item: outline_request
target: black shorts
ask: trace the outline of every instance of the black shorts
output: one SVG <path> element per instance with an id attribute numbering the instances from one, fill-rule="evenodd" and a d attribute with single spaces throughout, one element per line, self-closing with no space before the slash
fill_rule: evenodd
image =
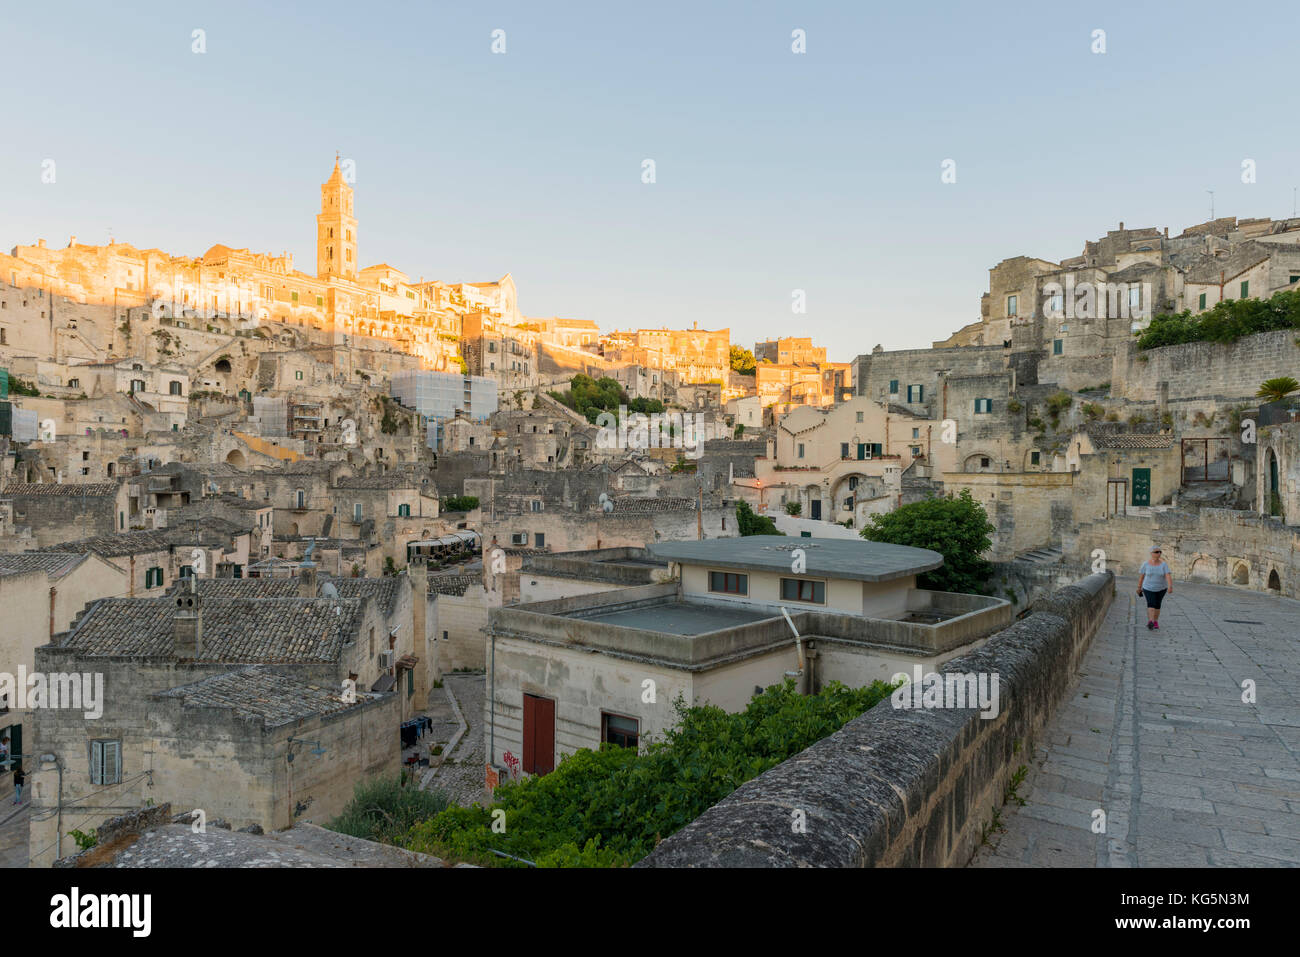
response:
<path id="1" fill-rule="evenodd" d="M 1152 608 L 1159 609 L 1166 594 L 1166 589 L 1155 591 L 1143 589 L 1143 594 L 1146 600 L 1148 608 Z"/>

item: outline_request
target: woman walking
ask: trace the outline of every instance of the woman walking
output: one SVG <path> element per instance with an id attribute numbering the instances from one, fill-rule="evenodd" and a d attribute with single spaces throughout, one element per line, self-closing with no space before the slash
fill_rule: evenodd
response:
<path id="1" fill-rule="evenodd" d="M 1158 630 L 1161 604 L 1166 596 L 1172 594 L 1172 576 L 1170 567 L 1163 561 L 1161 549 L 1156 547 L 1151 549 L 1149 559 L 1139 568 L 1138 597 L 1145 597 L 1147 604 L 1148 630 Z"/>

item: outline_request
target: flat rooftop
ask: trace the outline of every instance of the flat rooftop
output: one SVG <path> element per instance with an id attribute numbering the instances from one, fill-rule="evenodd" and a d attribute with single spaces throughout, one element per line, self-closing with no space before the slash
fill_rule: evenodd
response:
<path id="1" fill-rule="evenodd" d="M 907 577 L 939 568 L 943 563 L 942 555 L 931 550 L 861 540 L 820 538 L 797 538 L 778 536 L 747 536 L 697 541 L 670 542 L 647 545 L 648 551 L 656 558 L 684 564 L 791 574 L 792 554 L 797 548 L 804 552 L 805 571 L 801 573 L 808 576 L 877 582 Z"/>
<path id="2" fill-rule="evenodd" d="M 603 613 L 564 615 L 588 621 L 686 636 L 702 634 L 779 617 L 779 612 L 765 611 L 675 600 L 670 600 L 633 607 L 625 607 Z"/>

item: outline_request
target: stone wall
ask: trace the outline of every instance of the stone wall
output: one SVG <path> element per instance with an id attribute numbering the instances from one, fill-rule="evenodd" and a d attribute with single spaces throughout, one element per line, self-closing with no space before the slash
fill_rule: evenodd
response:
<path id="1" fill-rule="evenodd" d="M 1292 374 L 1300 367 L 1300 347 L 1294 330 L 1279 330 L 1245 337 L 1232 344 L 1197 342 L 1138 351 L 1135 339 L 1117 345 L 1111 373 L 1111 395 L 1132 400 L 1156 401 L 1160 382 L 1168 382 L 1169 395 L 1183 400 L 1202 399 L 1224 402 L 1237 400 L 1257 404 L 1254 394 L 1260 383 L 1270 378 Z"/>
<path id="2" fill-rule="evenodd" d="M 1079 663 L 1114 598 L 1114 578 L 1100 573 L 1058 591 L 1040 602 L 1036 612 L 996 635 L 978 649 L 946 662 L 943 673 L 999 675 L 1000 710 L 988 720 L 972 709 L 897 709 L 887 700 L 794 757 L 746 784 L 661 844 L 638 867 L 903 866 L 962 866 L 969 860 L 1017 768 L 1026 763 L 1056 707 L 1071 688 Z M 801 811 L 805 828 L 791 826 Z"/>

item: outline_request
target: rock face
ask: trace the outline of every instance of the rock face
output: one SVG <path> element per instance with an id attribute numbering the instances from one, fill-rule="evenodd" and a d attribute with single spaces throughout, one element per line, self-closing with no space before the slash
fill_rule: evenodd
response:
<path id="1" fill-rule="evenodd" d="M 1103 572 L 1057 591 L 1039 603 L 1034 613 L 996 635 L 978 649 L 947 662 L 943 675 L 998 675 L 999 698 L 996 716 L 985 718 L 975 708 L 901 709 L 886 701 L 798 755 L 749 782 L 661 844 L 638 867 L 812 867 L 945 866 L 966 864 L 1003 797 L 1008 781 L 1033 751 L 1034 743 L 1070 685 L 1078 664 L 1115 595 L 1113 575 Z"/>

